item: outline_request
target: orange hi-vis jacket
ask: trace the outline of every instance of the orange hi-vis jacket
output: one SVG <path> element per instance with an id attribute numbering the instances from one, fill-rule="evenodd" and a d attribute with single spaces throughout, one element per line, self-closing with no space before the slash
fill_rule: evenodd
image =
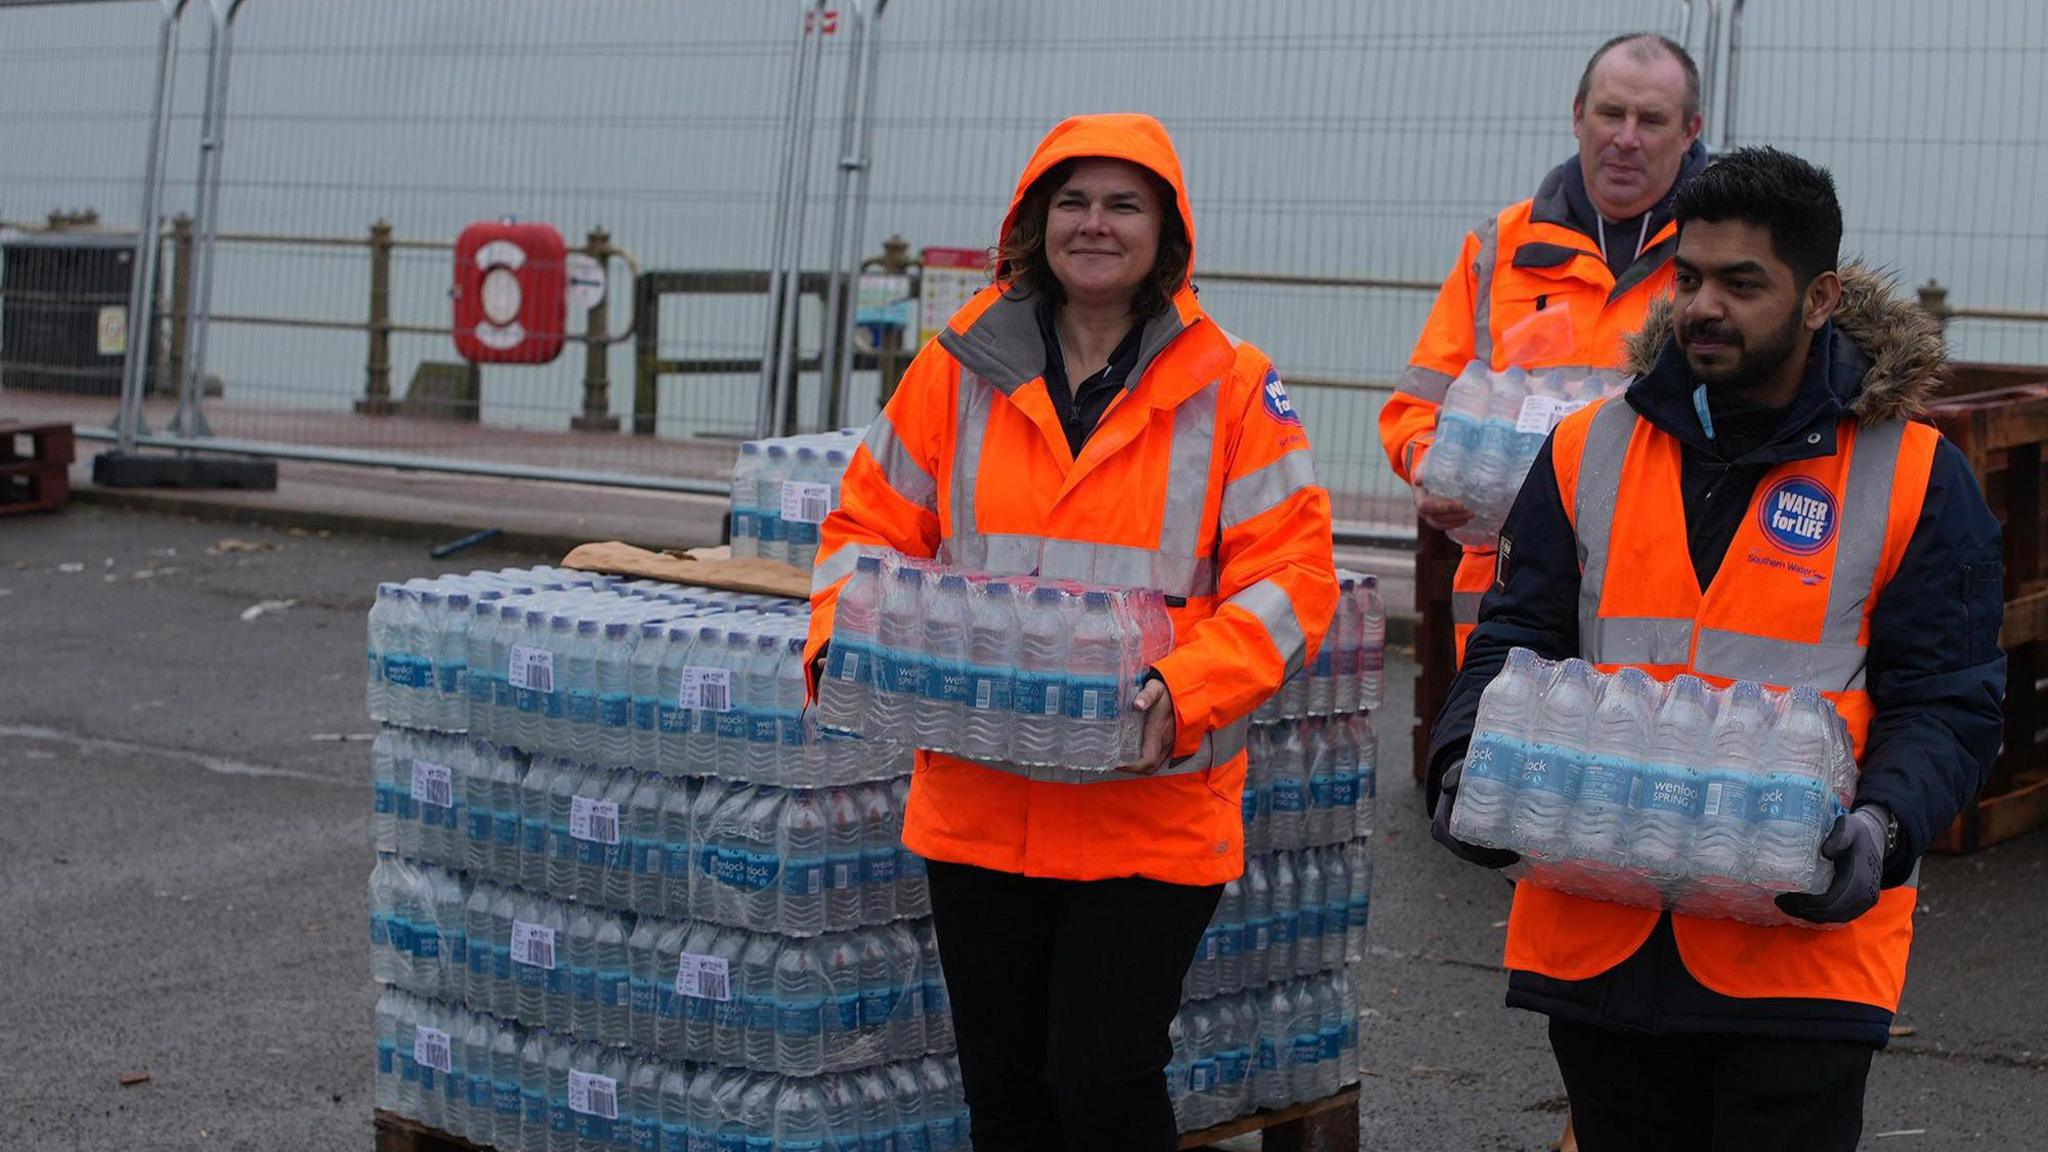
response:
<path id="1" fill-rule="evenodd" d="M 1536 197 L 1510 206 L 1466 235 L 1458 261 L 1442 285 L 1398 389 L 1383 406 L 1379 419 L 1380 436 L 1395 473 L 1411 485 L 1432 441 L 1439 409 L 1453 379 L 1474 359 L 1498 371 L 1513 366 L 1534 369 L 1561 367 L 1616 368 L 1624 364 L 1624 339 L 1641 327 L 1651 303 L 1670 294 L 1677 227 L 1669 222 L 1647 238 L 1636 260 L 1617 281 L 1594 240 L 1570 223 L 1561 168 L 1548 177 Z M 1467 547 L 1453 581 L 1453 613 L 1458 660 L 1478 615 L 1480 600 L 1494 575 L 1492 547 Z"/>
<path id="2" fill-rule="evenodd" d="M 1861 761 L 1874 710 L 1864 682 L 1870 613 L 1904 556 L 1921 515 L 1939 436 L 1929 425 L 1895 419 L 1861 425 L 1853 415 L 1838 421 L 1834 454 L 1778 464 L 1760 482 L 1723 563 L 1703 594 L 1688 552 L 1679 442 L 1618 399 L 1572 414 L 1555 431 L 1552 447 L 1558 490 L 1583 558 L 1579 614 L 1580 656 L 1605 672 L 1632 665 L 1663 681 L 1688 671 L 1720 687 L 1738 680 L 1819 689 L 1843 716 Z M 1700 984 L 1727 997 L 1836 999 L 1896 1011 L 1905 975 L 1916 895 L 1911 881 L 1883 892 L 1875 908 L 1837 930 L 1765 926 L 1672 914 L 1674 940 L 1687 970 Z M 1517 888 L 1508 928 L 1506 966 L 1563 980 L 1588 980 L 1629 958 L 1650 936 L 1661 914 L 1522 884 Z"/>
<path id="3" fill-rule="evenodd" d="M 1241 799 L 1248 715 L 1316 652 L 1333 613 L 1336 594 L 1328 494 L 1315 480 L 1309 440 L 1272 365 L 1258 349 L 1229 337 L 1204 313 L 1185 282 L 1165 314 L 1145 322 L 1134 382 L 1114 399 L 1076 459 L 1046 389 L 1037 301 L 1000 282 L 980 292 L 916 358 L 843 476 L 840 505 L 824 522 L 814 581 L 809 664 L 830 638 L 837 595 L 864 550 L 936 557 L 965 569 L 1158 589 L 1168 597 L 1176 645 L 1154 668 L 1170 690 L 1179 727 L 1171 761 L 1153 777 L 983 763 L 919 750 L 905 816 L 903 842 L 922 857 L 1032 876 L 1082 880 L 1137 876 L 1194 886 L 1227 882 L 1242 871 Z M 1006 235 L 1029 186 L 1053 165 L 1075 157 L 1111 157 L 1142 165 L 1169 183 L 1192 243 L 1193 223 L 1176 155 L 1162 126 L 1144 115 L 1100 115 L 1068 119 L 1044 139 L 1020 179 L 1003 229 Z"/>

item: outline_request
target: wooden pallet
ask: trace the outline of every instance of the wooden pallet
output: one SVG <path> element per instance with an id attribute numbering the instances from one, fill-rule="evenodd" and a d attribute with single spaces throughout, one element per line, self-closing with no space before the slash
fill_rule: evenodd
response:
<path id="1" fill-rule="evenodd" d="M 374 1119 L 376 1152 L 491 1152 L 488 1148 L 383 1109 L 377 1109 Z"/>
<path id="2" fill-rule="evenodd" d="M 2048 825 L 2048 645 L 2048 535 L 2043 532 L 2044 447 L 2048 439 L 2048 370 L 2034 369 L 2035 383 L 2012 385 L 2013 368 L 1959 365 L 1950 397 L 1931 407 L 1928 417 L 1965 456 L 2004 528 L 2004 573 L 2005 617 L 2000 640 L 2007 657 L 2006 724 L 2002 749 L 1984 793 L 1931 845 L 1935 851 L 1969 852 Z"/>
<path id="3" fill-rule="evenodd" d="M 0 515 L 57 509 L 67 504 L 69 496 L 69 468 L 75 457 L 75 437 L 69 423 L 33 423 L 0 421 Z"/>
<path id="4" fill-rule="evenodd" d="M 1359 1113 L 1359 1089 L 1356 1085 L 1344 1088 L 1329 1097 L 1279 1110 L 1258 1112 L 1205 1130 L 1183 1134 L 1179 1147 L 1185 1152 L 1200 1152 L 1222 1141 L 1256 1132 L 1260 1133 L 1263 1152 L 1357 1152 L 1360 1146 Z"/>
<path id="5" fill-rule="evenodd" d="M 1261 1133 L 1263 1152 L 1357 1152 L 1359 1147 L 1358 1088 L 1352 1085 L 1325 1099 L 1278 1110 L 1258 1112 L 1205 1130 L 1182 1135 L 1180 1149 L 1203 1150 L 1218 1142 L 1255 1132 Z M 491 1152 L 487 1148 L 380 1108 L 374 1118 L 376 1152 Z"/>

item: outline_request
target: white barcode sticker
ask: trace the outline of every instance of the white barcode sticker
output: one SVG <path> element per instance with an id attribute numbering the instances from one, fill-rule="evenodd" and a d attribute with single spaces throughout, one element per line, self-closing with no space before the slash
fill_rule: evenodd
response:
<path id="1" fill-rule="evenodd" d="M 677 994 L 687 997 L 726 1001 L 730 999 L 729 965 L 725 958 L 685 952 L 681 954 L 676 986 Z"/>
<path id="2" fill-rule="evenodd" d="M 1045 688 L 1045 704 L 1043 714 L 1047 716 L 1057 716 L 1061 710 L 1061 686 L 1057 684 L 1047 684 Z"/>
<path id="3" fill-rule="evenodd" d="M 620 843 L 618 803 L 578 795 L 573 797 L 570 818 L 570 832 L 575 839 L 613 845 Z"/>
<path id="4" fill-rule="evenodd" d="M 555 968 L 555 942 L 553 929 L 546 926 L 514 920 L 510 952 L 512 962 L 549 970 Z"/>
<path id="5" fill-rule="evenodd" d="M 1517 434 L 1543 434 L 1549 432 L 1557 417 L 1556 410 L 1557 402 L 1553 397 L 1531 395 L 1525 398 L 1520 409 L 1516 425 Z"/>
<path id="6" fill-rule="evenodd" d="M 976 686 L 974 707 L 979 710 L 989 710 L 992 706 L 992 694 L 993 682 L 984 678 Z"/>
<path id="7" fill-rule="evenodd" d="M 411 788 L 412 797 L 417 803 L 446 807 L 452 807 L 452 773 L 449 767 L 415 759 L 413 764 Z"/>
<path id="8" fill-rule="evenodd" d="M 781 516 L 784 521 L 814 524 L 822 523 L 831 510 L 831 490 L 828 484 L 788 481 L 783 483 Z"/>
<path id="9" fill-rule="evenodd" d="M 511 648 L 508 669 L 508 680 L 512 688 L 552 693 L 552 652 L 546 649 L 515 645 Z"/>
<path id="10" fill-rule="evenodd" d="M 568 1073 L 568 1103 L 572 1112 L 595 1116 L 608 1120 L 616 1120 L 618 1116 L 617 1097 L 617 1081 L 609 1077 L 571 1069 Z"/>
<path id="11" fill-rule="evenodd" d="M 729 669 L 698 666 L 685 666 L 681 670 L 678 706 L 685 709 L 725 713 L 731 710 L 731 673 Z"/>
<path id="12" fill-rule="evenodd" d="M 1720 782 L 1710 782 L 1706 788 L 1704 807 L 1704 816 L 1712 818 L 1721 814 L 1724 785 Z"/>
<path id="13" fill-rule="evenodd" d="M 449 1034 L 443 1031 L 420 1025 L 415 1032 L 414 1059 L 419 1065 L 436 1069 L 444 1073 L 452 1073 L 452 1048 Z"/>

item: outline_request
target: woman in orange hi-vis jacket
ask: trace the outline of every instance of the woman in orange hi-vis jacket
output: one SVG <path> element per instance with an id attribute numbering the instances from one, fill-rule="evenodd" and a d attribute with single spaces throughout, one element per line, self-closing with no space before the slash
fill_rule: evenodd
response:
<path id="1" fill-rule="evenodd" d="M 1141 761 L 1113 774 L 980 763 L 920 750 L 905 815 L 904 844 L 928 860 L 931 898 L 977 1150 L 1169 1150 L 1176 1140 L 1164 1073 L 1183 978 L 1224 886 L 1242 871 L 1241 801 L 1248 715 L 1318 648 L 1336 602 L 1328 493 L 1316 484 L 1308 438 L 1269 359 L 1210 320 L 1190 287 L 1194 226 L 1178 160 L 1164 127 L 1148 116 L 1079 116 L 1054 127 L 1026 165 L 1002 226 L 992 285 L 978 294 L 918 356 L 846 471 L 839 508 L 824 522 L 814 584 L 809 660 L 814 673 L 832 628 L 837 594 L 863 552 L 935 556 L 964 569 L 1155 588 L 1167 596 L 1177 641 L 1133 701 L 1145 714 Z"/>

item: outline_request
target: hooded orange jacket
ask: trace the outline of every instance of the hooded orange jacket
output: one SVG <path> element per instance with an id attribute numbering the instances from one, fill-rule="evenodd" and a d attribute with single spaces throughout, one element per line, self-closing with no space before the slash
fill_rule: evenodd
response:
<path id="1" fill-rule="evenodd" d="M 937 558 L 970 570 L 1157 588 L 1169 598 L 1176 647 L 1155 666 L 1171 693 L 1179 728 L 1170 764 L 1150 777 L 980 763 L 919 750 L 905 816 L 903 842 L 922 857 L 1032 876 L 1082 880 L 1135 876 L 1192 885 L 1225 883 L 1242 872 L 1241 793 L 1245 777 L 1247 716 L 1316 651 L 1332 616 L 1336 593 L 1328 493 L 1316 483 L 1308 438 L 1269 359 L 1214 324 L 1185 280 L 1165 314 L 1145 321 L 1138 364 L 1076 459 L 1047 392 L 1037 300 L 1003 282 L 982 290 L 916 358 L 844 473 L 840 505 L 821 526 L 807 666 L 830 638 L 837 595 L 864 550 Z M 1001 232 L 1006 236 L 1032 183 L 1056 164 L 1078 157 L 1113 157 L 1142 166 L 1169 183 L 1192 247 L 1194 227 L 1179 162 L 1163 126 L 1148 116 L 1118 114 L 1076 117 L 1059 124 L 1041 143 L 1020 178 Z"/>

